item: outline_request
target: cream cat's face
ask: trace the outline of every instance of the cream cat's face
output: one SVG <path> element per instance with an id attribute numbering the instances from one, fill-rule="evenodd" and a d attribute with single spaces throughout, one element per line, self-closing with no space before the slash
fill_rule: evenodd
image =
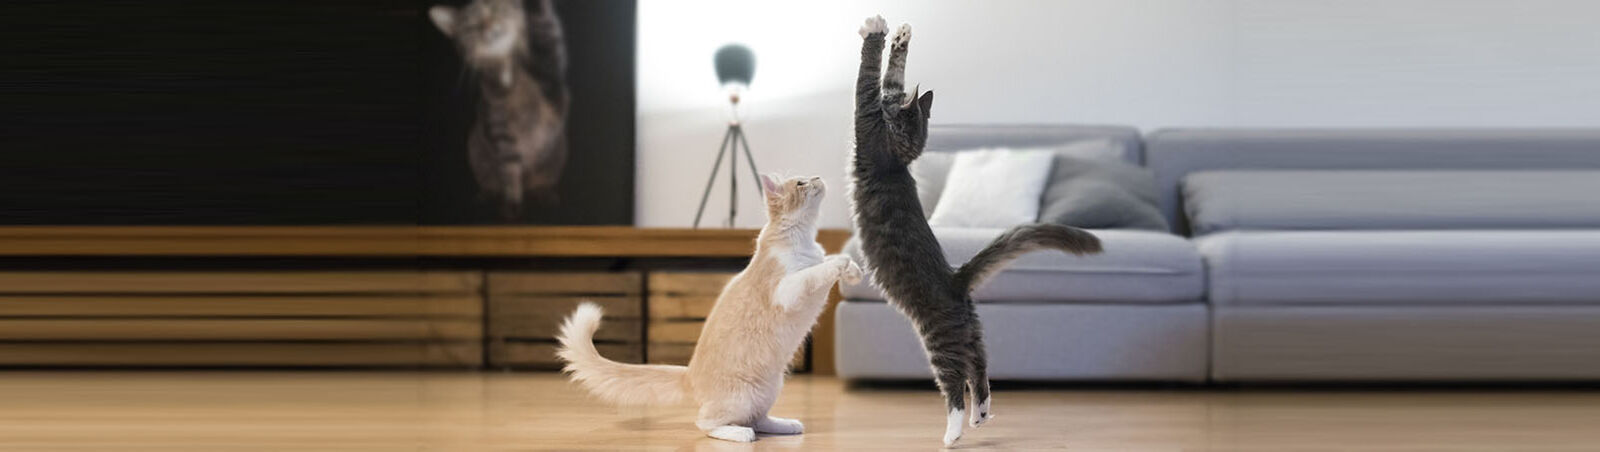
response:
<path id="1" fill-rule="evenodd" d="M 781 222 L 788 226 L 812 225 L 816 221 L 826 190 L 825 184 L 820 177 L 795 177 L 782 180 L 770 175 L 762 175 L 763 190 L 768 206 L 769 221 Z"/>

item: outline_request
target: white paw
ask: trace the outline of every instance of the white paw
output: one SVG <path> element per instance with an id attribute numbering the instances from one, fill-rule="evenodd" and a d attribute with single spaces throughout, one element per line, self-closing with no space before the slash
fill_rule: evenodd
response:
<path id="1" fill-rule="evenodd" d="M 748 443 L 755 441 L 755 432 L 752 428 L 739 426 L 727 425 L 729 426 L 719 426 L 707 432 L 707 436 L 714 438 L 728 441 Z"/>
<path id="2" fill-rule="evenodd" d="M 839 279 L 846 284 L 857 284 L 861 282 L 863 277 L 863 271 L 854 261 L 848 261 L 842 271 Z"/>
<path id="3" fill-rule="evenodd" d="M 992 395 L 980 402 L 971 416 L 970 425 L 975 428 L 979 427 L 994 417 L 990 411 L 990 400 L 992 399 Z"/>
<path id="4" fill-rule="evenodd" d="M 802 423 L 798 420 L 773 417 L 768 416 L 765 420 L 757 421 L 756 430 L 765 433 L 789 435 L 803 433 L 804 427 Z"/>
<path id="5" fill-rule="evenodd" d="M 879 16 L 874 16 L 866 19 L 859 31 L 862 38 L 866 38 L 873 34 L 880 34 L 887 33 L 888 29 L 886 20 Z"/>
<path id="6" fill-rule="evenodd" d="M 892 45 L 896 48 L 904 48 L 908 43 L 911 37 L 911 26 L 908 24 L 902 24 L 896 31 L 894 35 L 891 39 Z"/>
<path id="7" fill-rule="evenodd" d="M 954 445 L 956 441 L 960 439 L 962 435 L 962 429 L 965 416 L 963 410 L 958 409 L 950 411 L 947 420 L 947 429 L 943 438 L 943 444 L 947 447 Z"/>

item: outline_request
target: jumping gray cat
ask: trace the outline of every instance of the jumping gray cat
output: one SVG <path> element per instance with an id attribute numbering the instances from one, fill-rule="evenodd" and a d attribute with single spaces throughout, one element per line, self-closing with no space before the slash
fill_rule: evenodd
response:
<path id="1" fill-rule="evenodd" d="M 435 6 L 429 10 L 429 16 L 441 32 L 455 42 L 466 66 L 475 73 L 480 93 L 476 119 L 468 135 L 468 158 L 474 175 L 484 193 L 500 201 L 502 215 L 510 220 L 520 214 L 525 199 L 555 202 L 555 189 L 567 159 L 566 124 L 570 101 L 565 76 L 567 62 L 563 31 L 551 0 L 475 0 L 462 8 Z"/>
<path id="2" fill-rule="evenodd" d="M 1004 233 L 957 270 L 951 268 L 922 211 L 914 180 L 906 167 L 923 152 L 933 92 L 909 96 L 903 91 L 905 60 L 910 37 L 910 25 L 902 25 L 893 38 L 886 72 L 879 76 L 887 25 L 882 17 L 873 17 L 859 30 L 863 40 L 856 98 L 855 149 L 851 162 L 853 183 L 851 196 L 857 234 L 875 283 L 884 290 L 890 303 L 911 319 L 923 342 L 949 411 L 944 442 L 949 446 L 961 437 L 969 385 L 975 407 L 969 420 L 974 428 L 990 418 L 990 399 L 986 358 L 979 320 L 969 293 L 1002 265 L 1027 252 L 1043 248 L 1053 248 L 1079 255 L 1101 252 L 1099 239 L 1082 229 L 1050 224 L 1023 224 Z"/>

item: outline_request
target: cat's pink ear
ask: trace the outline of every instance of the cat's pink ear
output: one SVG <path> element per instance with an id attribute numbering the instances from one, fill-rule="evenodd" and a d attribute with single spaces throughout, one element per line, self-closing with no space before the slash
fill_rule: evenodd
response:
<path id="1" fill-rule="evenodd" d="M 778 192 L 778 184 L 776 179 L 773 175 L 767 174 L 763 174 L 760 176 L 763 193 L 769 198 L 777 197 Z"/>

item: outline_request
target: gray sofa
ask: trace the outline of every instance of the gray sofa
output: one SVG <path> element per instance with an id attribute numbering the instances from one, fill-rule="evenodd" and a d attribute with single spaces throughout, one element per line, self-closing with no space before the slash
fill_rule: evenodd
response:
<path id="1" fill-rule="evenodd" d="M 1066 126 L 939 126 L 932 129 L 927 152 L 946 152 L 985 146 L 1035 146 L 1110 139 L 1127 149 L 1126 159 L 1152 169 L 1172 233 L 1098 229 L 1107 252 L 1082 259 L 1048 251 L 1026 255 L 973 295 L 986 328 L 992 378 L 1012 380 L 1151 380 L 1180 382 L 1306 380 L 1600 380 L 1600 199 L 1600 152 L 1600 131 L 1512 130 L 1162 130 L 1143 138 L 1133 128 Z M 846 299 L 836 312 L 837 369 L 841 377 L 853 379 L 922 379 L 931 375 L 910 324 L 869 284 L 842 287 Z M 963 262 L 1002 230 L 935 229 L 952 264 Z"/>

